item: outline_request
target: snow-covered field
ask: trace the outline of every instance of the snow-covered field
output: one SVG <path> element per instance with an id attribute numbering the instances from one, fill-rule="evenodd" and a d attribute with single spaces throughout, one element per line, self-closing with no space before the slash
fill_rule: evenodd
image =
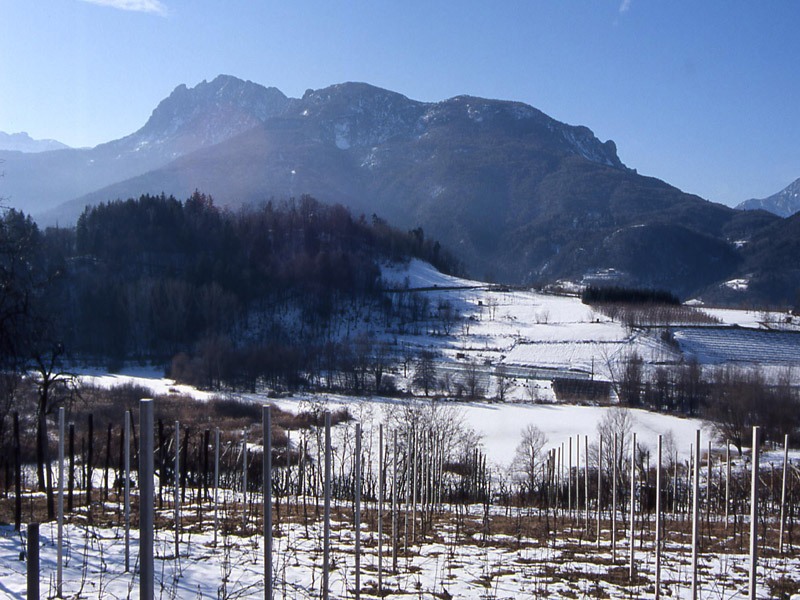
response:
<path id="1" fill-rule="evenodd" d="M 609 531 L 604 529 L 600 549 L 593 543 L 594 520 L 589 521 L 589 535 L 579 523 L 552 525 L 561 535 L 544 535 L 542 518 L 514 508 L 508 517 L 493 515 L 488 534 L 484 535 L 483 510 L 478 506 L 471 506 L 457 531 L 455 516 L 438 523 L 426 540 L 398 549 L 397 573 L 392 571 L 391 545 L 384 529 L 383 563 L 383 597 L 498 599 L 527 598 L 654 598 L 655 556 L 651 533 L 641 535 L 635 550 L 635 579 L 628 579 L 629 545 L 625 526 L 620 525 L 615 561 L 612 554 Z M 155 598 L 163 599 L 264 598 L 264 543 L 259 523 L 253 522 L 247 534 L 220 532 L 215 546 L 210 522 L 203 533 L 182 532 L 179 555 L 175 558 L 173 530 L 157 530 L 155 544 Z M 70 524 L 65 527 L 64 598 L 105 599 L 139 598 L 138 576 L 124 571 L 124 531 L 119 527 L 98 527 Z M 322 598 L 322 530 L 319 518 L 307 525 L 285 518 L 277 524 L 273 541 L 273 576 L 275 599 Z M 742 551 L 727 553 L 704 550 L 699 554 L 699 589 L 701 598 L 747 598 L 748 557 Z M 667 521 L 661 573 L 662 597 L 691 598 L 690 526 L 681 516 Z M 352 598 L 355 584 L 354 528 L 349 513 L 332 510 L 330 598 Z M 0 598 L 23 599 L 26 591 L 26 563 L 18 559 L 25 546 L 24 537 L 5 526 L 0 529 Z M 793 553 L 785 557 L 768 554 L 760 558 L 757 581 L 757 598 L 777 597 L 774 591 L 779 582 L 795 584 L 800 572 L 800 557 Z M 361 596 L 377 598 L 377 534 L 367 513 L 362 524 Z M 40 582 L 42 597 L 55 597 L 56 527 L 50 524 L 41 527 Z M 131 530 L 131 564 L 134 572 L 138 567 L 138 531 Z M 397 519 L 402 533 L 405 512 Z"/>
<path id="2" fill-rule="evenodd" d="M 764 366 L 800 365 L 800 334 L 785 323 L 787 319 L 798 319 L 779 313 L 762 311 L 704 308 L 697 308 L 720 320 L 721 326 L 674 327 L 678 348 L 663 341 L 661 328 L 631 330 L 581 302 L 579 297 L 504 288 L 443 275 L 426 263 L 413 259 L 408 264 L 386 266 L 383 273 L 386 280 L 400 288 L 424 288 L 414 293 L 426 295 L 432 308 L 449 301 L 465 317 L 448 336 L 394 336 L 398 341 L 412 346 L 433 348 L 441 352 L 445 360 L 463 363 L 470 360 L 480 363 L 522 365 L 529 367 L 575 369 L 609 379 L 616 364 L 636 352 L 647 364 L 679 364 L 683 359 L 696 358 L 703 364 L 715 366 L 730 363 Z M 512 397 L 522 398 L 525 390 L 520 385 L 512 393 Z M 780 334 L 770 331 L 777 328 L 784 330 Z M 435 287 L 455 289 L 429 289 Z"/>

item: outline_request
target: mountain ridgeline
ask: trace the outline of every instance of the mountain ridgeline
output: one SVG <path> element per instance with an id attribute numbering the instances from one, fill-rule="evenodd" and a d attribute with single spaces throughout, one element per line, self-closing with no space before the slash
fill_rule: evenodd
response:
<path id="1" fill-rule="evenodd" d="M 300 98 L 288 98 L 278 90 L 224 75 L 190 88 L 180 86 L 158 105 L 144 127 L 130 136 L 86 150 L 64 150 L 33 155 L 0 152 L 7 172 L 0 191 L 15 206 L 37 215 L 40 223 L 72 223 L 87 205 L 153 193 L 187 197 L 197 188 L 213 196 L 218 206 L 234 208 L 309 194 L 328 204 L 343 204 L 355 214 L 373 215 L 405 230 L 421 228 L 458 256 L 473 276 L 506 283 L 535 284 L 566 279 L 579 282 L 669 289 L 683 298 L 697 296 L 706 300 L 733 303 L 791 301 L 800 282 L 792 264 L 771 262 L 772 276 L 762 278 L 762 259 L 781 252 L 766 239 L 752 255 L 748 243 L 780 219 L 762 211 L 738 211 L 685 193 L 657 179 L 642 176 L 619 161 L 614 141 L 601 142 L 587 127 L 566 125 L 523 103 L 460 96 L 440 102 L 421 102 L 363 83 L 346 83 L 307 92 Z M 749 286 L 726 287 L 725 281 L 747 279 Z"/>

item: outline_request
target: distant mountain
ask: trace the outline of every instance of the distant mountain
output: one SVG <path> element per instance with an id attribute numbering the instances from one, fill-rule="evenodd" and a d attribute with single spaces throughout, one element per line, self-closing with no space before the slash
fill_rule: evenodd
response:
<path id="1" fill-rule="evenodd" d="M 742 210 L 753 210 L 762 209 L 782 217 L 788 217 L 800 211 L 800 177 L 781 191 L 766 198 L 760 199 L 750 199 L 739 204 L 736 208 Z"/>
<path id="2" fill-rule="evenodd" d="M 147 123 L 136 132 L 123 138 L 88 149 L 73 149 L 32 155 L 0 151 L 5 176 L 0 182 L 0 195 L 11 205 L 36 215 L 77 197 L 163 166 L 183 155 L 220 142 L 247 130 L 284 109 L 289 101 L 280 91 L 228 76 L 220 76 L 209 83 L 204 81 L 191 90 L 181 85 L 156 107 Z"/>
<path id="3" fill-rule="evenodd" d="M 53 139 L 44 139 L 38 140 L 31 138 L 27 132 L 22 132 L 10 134 L 5 132 L 0 131 L 0 150 L 29 153 L 33 153 L 64 149 L 70 148 L 66 145 Z"/>
<path id="4" fill-rule="evenodd" d="M 613 141 L 600 142 L 587 127 L 564 124 L 525 104 L 465 96 L 434 103 L 421 102 L 363 83 L 346 83 L 306 92 L 302 98 L 287 98 L 278 90 L 224 76 L 190 89 L 181 85 L 157 107 L 147 124 L 131 136 L 85 151 L 46 153 L 50 164 L 7 160 L 5 185 L 24 181 L 31 201 L 26 207 L 21 193 L 4 194 L 46 223 L 73 223 L 86 205 L 162 191 L 185 198 L 196 188 L 213 196 L 217 205 L 230 207 L 309 194 L 325 202 L 346 204 L 357 214 L 374 215 L 404 229 L 421 228 L 459 256 L 473 275 L 511 283 L 538 283 L 561 279 L 665 287 L 685 296 L 709 290 L 737 275 L 743 263 L 742 245 L 778 218 L 759 211 L 739 211 L 706 201 L 653 178 L 641 176 L 620 161 Z M 46 192 L 41 180 L 53 179 Z"/>

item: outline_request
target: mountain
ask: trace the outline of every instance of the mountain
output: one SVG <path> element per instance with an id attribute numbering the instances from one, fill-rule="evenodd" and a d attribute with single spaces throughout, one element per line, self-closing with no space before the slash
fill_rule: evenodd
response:
<path id="1" fill-rule="evenodd" d="M 762 209 L 782 217 L 788 217 L 800 211 L 800 177 L 781 191 L 766 198 L 760 199 L 750 199 L 739 204 L 736 208 L 740 210 L 753 210 Z"/>
<path id="2" fill-rule="evenodd" d="M 72 149 L 28 154 L 0 151 L 5 176 L 0 182 L 0 195 L 10 205 L 34 214 L 45 212 L 62 203 L 115 183 L 161 167 L 183 155 L 220 142 L 247 130 L 284 109 L 289 101 L 280 91 L 228 76 L 219 76 L 211 82 L 203 82 L 190 90 L 181 85 L 159 104 L 143 127 L 129 136 L 88 149 Z"/>
<path id="3" fill-rule="evenodd" d="M 302 98 L 287 98 L 278 90 L 224 76 L 190 89 L 180 85 L 155 111 L 144 127 L 132 135 L 78 154 L 46 153 L 42 156 L 63 154 L 73 157 L 70 187 L 62 182 L 58 197 L 39 198 L 39 222 L 73 223 L 86 205 L 152 192 L 187 197 L 195 188 L 211 195 L 218 206 L 231 207 L 309 194 L 325 202 L 347 204 L 356 214 L 375 215 L 394 225 L 434 237 L 460 257 L 472 274 L 502 282 L 532 284 L 563 279 L 668 288 L 683 296 L 714 293 L 720 284 L 741 274 L 744 243 L 778 219 L 762 211 L 739 211 L 706 201 L 653 178 L 642 176 L 619 161 L 614 141 L 599 141 L 589 128 L 564 124 L 523 103 L 460 96 L 439 102 L 421 102 L 363 83 L 345 83 L 306 92 Z M 63 162 L 33 179 L 59 178 L 66 169 Z M 22 163 L 6 164 L 7 175 Z"/>
<path id="4" fill-rule="evenodd" d="M 70 147 L 53 139 L 46 139 L 36 140 L 30 137 L 27 132 L 22 132 L 10 134 L 5 132 L 0 131 L 0 150 L 28 153 L 33 153 L 65 149 Z"/>

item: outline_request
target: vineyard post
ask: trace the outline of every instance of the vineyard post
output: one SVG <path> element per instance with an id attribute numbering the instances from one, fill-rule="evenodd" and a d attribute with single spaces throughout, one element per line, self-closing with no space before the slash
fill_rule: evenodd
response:
<path id="1" fill-rule="evenodd" d="M 247 525 L 247 491 L 248 487 L 247 476 L 247 461 L 248 457 L 247 446 L 247 426 L 242 431 L 242 524 L 243 532 L 246 533 Z"/>
<path id="2" fill-rule="evenodd" d="M 629 578 L 632 582 L 634 571 L 635 547 L 635 474 L 636 450 L 636 434 L 634 431 L 632 441 L 630 479 L 630 509 L 629 513 L 630 525 L 630 553 Z"/>
<path id="3" fill-rule="evenodd" d="M 758 485 L 760 452 L 759 451 L 759 438 L 760 428 L 754 425 L 752 435 L 751 490 L 750 523 L 750 553 L 749 576 L 749 600 L 755 600 L 756 596 L 757 562 L 758 542 Z"/>
<path id="4" fill-rule="evenodd" d="M 382 591 L 382 561 L 383 539 L 383 514 L 384 492 L 384 453 L 383 430 L 382 422 L 379 426 L 379 479 L 378 502 L 378 594 L 381 595 Z"/>
<path id="5" fill-rule="evenodd" d="M 785 522 L 785 511 L 787 484 L 788 453 L 789 443 L 789 435 L 785 433 L 784 444 L 784 452 L 782 474 L 782 486 L 780 510 L 779 538 L 778 547 L 778 552 L 783 554 Z"/>
<path id="6" fill-rule="evenodd" d="M 27 600 L 39 600 L 39 524 L 35 523 L 28 523 L 27 529 Z"/>
<path id="7" fill-rule="evenodd" d="M 730 448 L 730 442 L 728 439 L 726 446 L 726 470 L 725 493 L 725 529 L 728 529 L 729 518 L 730 496 L 731 463 Z"/>
<path id="8" fill-rule="evenodd" d="M 140 512 L 140 576 L 139 580 L 140 600 L 153 600 L 154 586 L 153 541 L 153 400 L 143 398 L 140 402 L 140 437 L 139 480 L 140 492 L 139 496 Z"/>
<path id="9" fill-rule="evenodd" d="M 13 414 L 14 455 L 15 473 L 15 507 L 14 511 L 15 515 L 15 531 L 20 531 L 21 525 L 22 501 L 22 492 L 21 473 L 22 471 L 21 458 L 20 429 L 19 414 L 16 410 Z"/>
<path id="10" fill-rule="evenodd" d="M 214 490 L 213 494 L 214 514 L 214 546 L 216 549 L 217 543 L 218 521 L 218 501 L 219 479 L 220 442 L 220 432 L 219 427 L 215 427 L 215 452 L 214 475 Z"/>
<path id="11" fill-rule="evenodd" d="M 617 470 L 618 450 L 618 435 L 616 432 L 614 435 L 613 459 L 612 478 L 612 507 L 611 530 L 612 558 L 612 563 L 616 563 L 616 539 L 617 495 L 617 481 L 618 475 Z"/>
<path id="12" fill-rule="evenodd" d="M 568 454 L 567 475 L 568 509 L 568 513 L 571 519 L 572 513 L 572 476 L 571 472 L 572 464 L 572 438 L 570 435 L 568 446 Z"/>
<path id="13" fill-rule="evenodd" d="M 58 415 L 59 440 L 58 445 L 58 500 L 57 504 L 58 518 L 57 547 L 57 572 L 56 595 L 58 598 L 62 598 L 63 588 L 63 532 L 64 510 L 64 473 L 65 411 L 64 407 L 60 407 Z"/>
<path id="14" fill-rule="evenodd" d="M 584 435 L 584 494 L 585 516 L 586 534 L 588 538 L 590 523 L 589 498 L 589 463 L 588 440 L 588 435 Z"/>
<path id="15" fill-rule="evenodd" d="M 177 561 L 179 557 L 179 553 L 180 509 L 179 481 L 180 467 L 180 426 L 179 421 L 175 420 L 175 434 L 174 445 L 175 449 L 173 481 L 174 489 L 174 526 L 175 530 L 174 547 L 175 560 Z"/>
<path id="16" fill-rule="evenodd" d="M 655 519 L 655 595 L 654 600 L 659 600 L 660 596 L 661 566 L 661 514 L 662 508 L 661 504 L 662 470 L 662 435 L 658 434 L 657 451 L 656 476 L 656 487 L 655 492 L 656 496 Z"/>
<path id="17" fill-rule="evenodd" d="M 263 492 L 262 504 L 264 525 L 264 543 L 265 553 L 264 566 L 265 588 L 265 600 L 272 600 L 273 591 L 272 586 L 272 460 L 271 417 L 271 409 L 269 405 L 263 405 L 262 410 L 263 442 L 262 478 Z"/>
<path id="18" fill-rule="evenodd" d="M 696 450 L 694 458 L 694 473 L 692 493 L 692 579 L 691 595 L 692 600 L 697 600 L 698 596 L 698 571 L 697 567 L 698 559 L 698 533 L 699 497 L 700 447 L 700 429 L 696 430 L 696 442 L 694 447 Z"/>
<path id="19" fill-rule="evenodd" d="M 323 558 L 323 584 L 322 595 L 324 600 L 328 600 L 329 595 L 330 535 L 331 471 L 331 419 L 330 412 L 326 411 L 324 423 L 325 429 L 325 447 L 324 500 L 324 521 Z"/>
<path id="20" fill-rule="evenodd" d="M 361 531 L 361 439 L 362 435 L 361 428 L 361 424 L 357 422 L 356 427 L 355 454 L 355 476 L 354 480 L 355 508 L 354 516 L 355 554 L 355 600 L 360 600 L 360 577 L 361 541 L 360 537 Z"/>
<path id="21" fill-rule="evenodd" d="M 67 507 L 68 512 L 71 512 L 73 508 L 74 473 L 74 431 L 75 433 L 74 423 L 69 423 L 69 446 L 68 450 L 69 454 L 69 464 L 68 487 L 68 498 Z"/>
<path id="22" fill-rule="evenodd" d="M 597 549 L 600 550 L 601 542 L 601 506 L 602 484 L 602 450 L 603 452 L 602 436 L 599 436 L 598 457 L 597 493 L 597 534 L 596 539 L 597 545 Z"/>
<path id="23" fill-rule="evenodd" d="M 125 572 L 130 572 L 130 434 L 131 412 L 129 410 L 125 412 L 124 429 L 124 510 L 125 532 Z"/>
<path id="24" fill-rule="evenodd" d="M 708 442 L 707 465 L 706 490 L 706 517 L 707 525 L 710 529 L 710 516 L 712 492 L 712 442 L 710 438 Z"/>
<path id="25" fill-rule="evenodd" d="M 398 508 L 397 503 L 397 478 L 398 456 L 397 429 L 393 430 L 393 455 L 392 464 L 393 468 L 391 489 L 392 497 L 392 569 L 395 574 L 397 571 L 397 550 L 398 542 L 397 538 L 398 532 L 397 512 Z"/>

